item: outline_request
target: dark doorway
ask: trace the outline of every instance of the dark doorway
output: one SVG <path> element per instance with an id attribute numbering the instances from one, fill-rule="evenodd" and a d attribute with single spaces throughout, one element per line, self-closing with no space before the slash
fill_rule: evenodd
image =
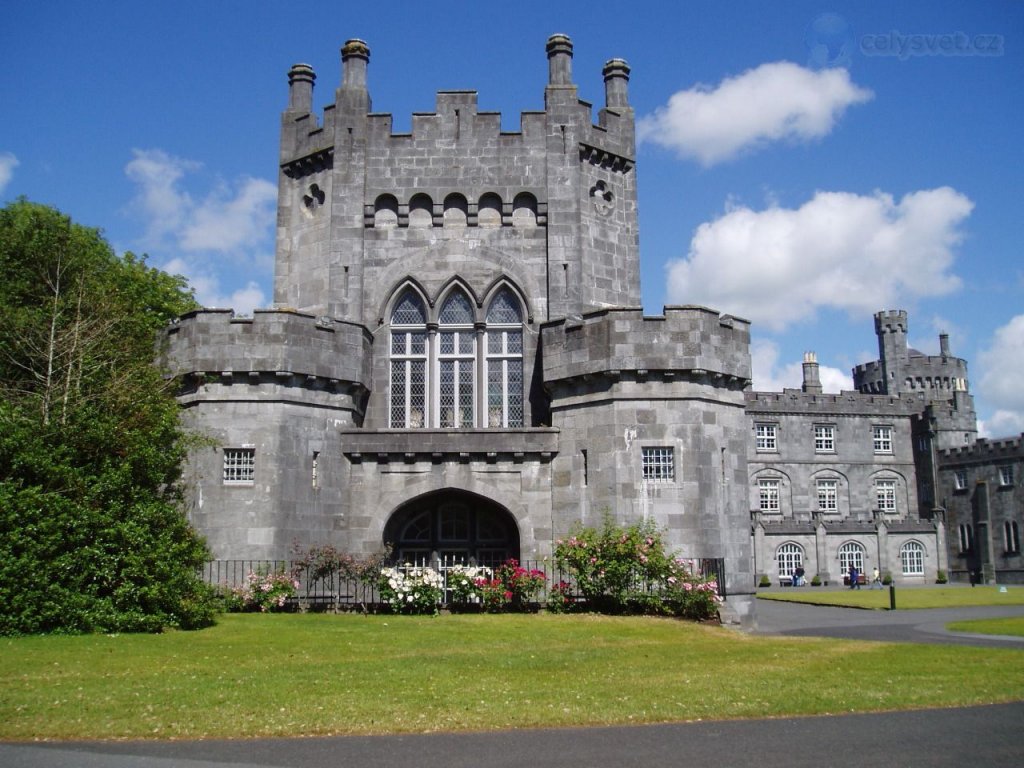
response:
<path id="1" fill-rule="evenodd" d="M 397 562 L 423 565 L 439 562 L 444 565 L 465 564 L 495 566 L 510 558 L 520 558 L 518 529 L 512 516 L 501 506 L 485 498 L 462 491 L 441 491 L 426 495 L 405 504 L 392 515 L 384 529 L 384 542 L 392 546 Z"/>

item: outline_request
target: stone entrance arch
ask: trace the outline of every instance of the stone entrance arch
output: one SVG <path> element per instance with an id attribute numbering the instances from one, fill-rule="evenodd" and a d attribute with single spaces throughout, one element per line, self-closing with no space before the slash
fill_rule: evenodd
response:
<path id="1" fill-rule="evenodd" d="M 418 564 L 439 562 L 445 564 L 458 563 L 495 566 L 510 558 L 520 558 L 520 540 L 518 527 L 512 515 L 502 506 L 484 497 L 464 491 L 448 489 L 429 493 L 403 504 L 392 514 L 384 528 L 383 541 L 392 546 L 397 561 Z"/>

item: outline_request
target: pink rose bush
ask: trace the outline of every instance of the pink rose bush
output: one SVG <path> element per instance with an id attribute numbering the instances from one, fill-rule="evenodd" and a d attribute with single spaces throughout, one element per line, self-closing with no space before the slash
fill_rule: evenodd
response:
<path id="1" fill-rule="evenodd" d="M 601 612 L 671 615 L 700 620 L 716 618 L 720 601 L 717 583 L 700 574 L 697 562 L 678 558 L 666 549 L 663 533 L 650 522 L 641 522 L 625 527 L 616 525 L 607 517 L 601 529 L 577 527 L 570 537 L 556 541 L 555 560 L 558 568 L 570 577 L 582 599 L 580 603 L 568 603 L 566 587 L 552 593 L 558 611 L 579 608 Z"/>
<path id="2" fill-rule="evenodd" d="M 299 586 L 298 580 L 292 575 L 280 570 L 272 573 L 262 569 L 248 572 L 244 586 L 231 589 L 225 601 L 228 611 L 244 611 L 277 612 L 287 610 L 293 606 L 288 601 L 296 596 Z"/>

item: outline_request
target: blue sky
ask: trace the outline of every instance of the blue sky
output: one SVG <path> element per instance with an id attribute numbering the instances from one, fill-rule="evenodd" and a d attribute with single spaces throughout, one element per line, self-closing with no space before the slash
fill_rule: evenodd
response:
<path id="1" fill-rule="evenodd" d="M 369 81 L 374 110 L 394 113 L 396 130 L 407 130 L 413 111 L 431 111 L 438 89 L 476 89 L 481 109 L 501 112 L 506 130 L 518 128 L 520 111 L 542 109 L 547 70 L 544 45 L 550 33 L 565 32 L 575 42 L 573 73 L 582 98 L 601 106 L 603 61 L 620 56 L 631 65 L 630 98 L 640 124 L 638 163 L 643 300 L 649 315 L 669 304 L 702 303 L 752 320 L 756 388 L 799 386 L 802 353 L 816 351 L 829 392 L 848 386 L 851 366 L 877 357 L 872 316 L 877 309 L 908 309 L 911 346 L 936 354 L 939 332 L 949 332 L 953 354 L 967 358 L 983 433 L 1001 437 L 1024 432 L 1024 224 L 1024 2 L 646 2 L 388 3 L 326 2 L 304 6 L 267 0 L 159 3 L 8 0 L 0 30 L 0 202 L 22 196 L 56 206 L 81 223 L 101 228 L 117 249 L 148 253 L 151 263 L 189 276 L 202 302 L 246 311 L 271 304 L 278 127 L 291 64 L 306 61 L 317 71 L 316 110 L 331 102 L 340 77 L 339 47 L 350 37 L 364 38 L 371 47 Z"/>

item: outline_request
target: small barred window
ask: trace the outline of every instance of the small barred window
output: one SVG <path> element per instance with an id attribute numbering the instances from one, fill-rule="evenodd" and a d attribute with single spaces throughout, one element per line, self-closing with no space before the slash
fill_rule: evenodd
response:
<path id="1" fill-rule="evenodd" d="M 673 482 L 675 477 L 674 452 L 673 447 L 643 447 L 642 452 L 642 476 L 645 481 L 654 482 Z"/>
<path id="2" fill-rule="evenodd" d="M 255 450 L 251 448 L 232 448 L 223 450 L 223 484 L 244 485 L 253 484 L 255 475 Z"/>

